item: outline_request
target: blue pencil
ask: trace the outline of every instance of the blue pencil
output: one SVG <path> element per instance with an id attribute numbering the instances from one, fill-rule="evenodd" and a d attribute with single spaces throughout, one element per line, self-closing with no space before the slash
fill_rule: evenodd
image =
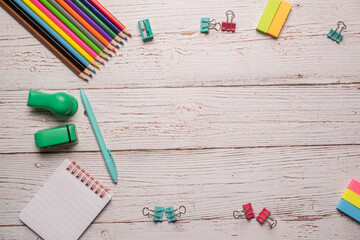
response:
<path id="1" fill-rule="evenodd" d="M 25 4 L 20 0 L 13 0 L 13 2 L 33 19 L 33 21 L 37 22 L 40 26 L 41 27 L 45 29 L 47 33 L 53 37 L 54 39 L 58 41 L 60 45 L 61 45 L 71 53 L 73 54 L 76 59 L 90 70 L 96 73 L 96 72 L 89 62 L 81 55 L 70 45 L 58 34 L 46 23 L 35 13 Z"/>
<path id="2" fill-rule="evenodd" d="M 127 38 L 123 32 L 115 25 L 100 11 L 89 1 L 87 0 L 80 0 L 92 11 L 102 20 L 112 29 L 118 34 L 118 36 L 126 40 L 127 42 Z"/>

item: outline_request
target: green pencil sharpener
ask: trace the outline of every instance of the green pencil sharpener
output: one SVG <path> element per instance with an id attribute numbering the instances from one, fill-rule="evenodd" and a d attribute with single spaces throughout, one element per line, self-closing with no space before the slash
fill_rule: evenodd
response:
<path id="1" fill-rule="evenodd" d="M 141 34 L 143 41 L 148 41 L 153 39 L 153 35 L 150 24 L 149 19 L 144 19 L 146 20 L 142 20 L 138 21 L 138 23 Z"/>
<path id="2" fill-rule="evenodd" d="M 75 114 L 78 108 L 78 103 L 75 97 L 66 93 L 61 93 L 61 92 L 53 94 L 49 94 L 40 92 L 38 91 L 30 90 L 27 105 L 28 106 L 36 108 L 42 108 L 47 109 L 56 114 L 56 115 L 65 116 L 71 116 Z"/>
<path id="3" fill-rule="evenodd" d="M 34 135 L 36 146 L 36 147 L 41 148 L 43 148 L 51 146 L 55 146 L 65 144 L 76 143 L 78 140 L 76 129 L 76 127 L 73 123 L 68 125 L 54 128 L 40 131 L 36 132 Z"/>

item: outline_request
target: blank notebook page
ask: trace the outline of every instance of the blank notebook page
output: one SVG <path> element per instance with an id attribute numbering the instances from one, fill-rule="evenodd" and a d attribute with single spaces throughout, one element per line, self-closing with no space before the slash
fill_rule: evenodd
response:
<path id="1" fill-rule="evenodd" d="M 107 191 L 105 187 L 100 188 L 100 183 L 94 186 L 97 180 L 93 180 L 89 183 L 91 175 L 84 179 L 87 173 L 74 162 L 65 160 L 58 168 L 50 178 L 23 210 L 20 214 L 20 219 L 34 231 L 45 239 L 52 239 L 67 240 L 78 239 L 85 230 L 111 199 L 111 195 Z"/>

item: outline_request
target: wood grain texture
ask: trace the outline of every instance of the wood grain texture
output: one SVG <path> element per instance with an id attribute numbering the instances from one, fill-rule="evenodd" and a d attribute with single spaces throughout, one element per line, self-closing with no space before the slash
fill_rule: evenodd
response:
<path id="1" fill-rule="evenodd" d="M 1 206 L 0 233 L 4 234 L 21 229 L 25 236 L 32 235 L 29 230 L 21 228 L 22 224 L 18 218 L 19 212 L 40 188 L 42 184 L 65 158 L 75 160 L 89 172 L 109 186 L 114 198 L 86 232 L 83 239 L 148 239 L 170 237 L 176 239 L 205 239 L 210 236 L 214 239 L 236 239 L 248 232 L 255 240 L 261 237 L 266 238 L 300 239 L 310 235 L 313 240 L 325 236 L 329 239 L 356 239 L 360 236 L 356 224 L 347 217 L 342 217 L 335 207 L 350 179 L 358 177 L 360 152 L 358 145 L 337 147 L 291 147 L 199 150 L 189 150 L 127 151 L 115 152 L 119 173 L 119 181 L 117 185 L 112 184 L 99 153 L 19 154 L 4 154 L 0 156 L 1 163 L 6 160 L 7 164 L 0 169 L 2 197 L 0 201 Z M 175 224 L 162 223 L 157 225 L 140 213 L 144 206 L 152 207 L 156 205 L 167 206 L 184 204 L 187 208 L 187 213 Z M 252 201 L 255 212 L 259 212 L 263 207 L 267 207 L 279 222 L 277 227 L 272 230 L 258 224 L 254 219 L 249 222 L 245 220 L 237 220 L 232 217 L 232 211 L 241 208 L 241 204 Z M 105 231 L 108 236 L 101 238 Z"/>
<path id="2" fill-rule="evenodd" d="M 360 153 L 359 128 L 360 96 L 360 1 L 302 0 L 295 2 L 279 38 L 275 39 L 256 32 L 255 28 L 268 0 L 242 1 L 176 1 L 144 0 L 124 1 L 108 0 L 102 3 L 129 28 L 134 36 L 89 83 L 80 80 L 34 38 L 4 11 L 0 9 L 1 30 L 0 35 L 0 163 L 0 239 L 37 239 L 37 235 L 19 221 L 19 213 L 40 188 L 65 157 L 75 160 L 97 178 L 109 186 L 114 198 L 84 234 L 81 239 L 113 240 L 118 239 L 222 239 L 360 239 L 359 224 L 338 212 L 335 208 L 351 178 L 359 179 Z M 79 101 L 79 112 L 71 118 L 58 117 L 44 110 L 35 110 L 26 106 L 29 89 L 50 92 L 64 91 L 74 95 Z M 79 96 L 79 88 L 84 88 L 92 104 L 107 145 L 112 151 L 119 170 L 119 184 L 112 184 Z M 33 138 L 36 131 L 66 124 L 76 123 L 80 141 L 76 146 L 42 150 L 36 149 Z M 175 206 L 186 205 L 188 212 L 175 224 L 155 224 L 140 213 L 144 206 Z M 277 228 L 270 230 L 253 220 L 234 220 L 232 212 L 246 202 L 252 202 L 256 214 L 264 207 L 268 208 L 279 222 Z M 208 17 L 223 21 L 227 9 L 235 11 L 237 27 L 235 34 L 212 31 L 207 35 L 199 34 L 200 17 Z M 149 17 L 155 37 L 153 41 L 143 44 L 136 22 Z M 340 19 L 348 25 L 341 44 L 331 41 L 325 35 Z"/>
<path id="3" fill-rule="evenodd" d="M 359 83 L 360 41 L 360 23 L 358 16 L 360 5 L 358 0 L 341 1 L 327 0 L 312 1 L 308 0 L 292 2 L 293 7 L 278 40 L 254 31 L 267 2 L 264 0 L 235 2 L 231 1 L 156 1 L 146 2 L 142 1 L 120 2 L 113 0 L 106 3 L 116 16 L 128 15 L 123 21 L 135 36 L 119 52 L 118 56 L 114 58 L 99 72 L 97 77 L 88 84 L 78 79 L 47 50 L 1 9 L 0 22 L 7 22 L 0 37 L 0 69 L 4 78 L 9 79 L 3 83 L 2 89 L 18 89 L 22 90 L 40 86 L 46 89 L 56 89 L 85 87 L 98 88 L 114 88 L 220 86 L 305 84 L 320 84 Z M 235 33 L 227 33 L 212 31 L 207 35 L 199 34 L 200 17 L 210 17 L 221 21 L 225 20 L 225 12 L 230 7 L 236 14 L 237 29 Z M 145 43 L 140 40 L 137 21 L 144 18 L 150 18 L 152 28 L 155 35 L 154 41 Z M 338 20 L 343 20 L 349 27 L 344 33 L 344 39 L 339 45 L 327 38 L 327 34 L 330 28 L 335 28 Z M 20 74 L 31 76 L 28 82 L 16 76 Z"/>
<path id="4" fill-rule="evenodd" d="M 274 146 L 337 144 L 360 144 L 359 137 L 360 89 L 356 86 L 296 87 L 200 88 L 165 88 L 112 90 L 86 90 L 107 144 L 113 150 L 169 149 Z M 57 117 L 45 110 L 34 110 L 26 106 L 28 91 L 0 91 L 1 111 L 8 112 L 0 120 L 0 127 L 2 134 L 0 141 L 0 150 L 5 153 L 22 152 L 37 152 L 33 142 L 33 134 L 37 131 L 73 122 L 78 126 L 79 143 L 71 148 L 71 151 L 90 151 L 99 149 L 88 119 L 83 113 L 84 111 L 77 89 L 70 92 L 80 100 L 78 113 L 71 118 Z M 22 134 L 22 141 L 14 137 Z"/>

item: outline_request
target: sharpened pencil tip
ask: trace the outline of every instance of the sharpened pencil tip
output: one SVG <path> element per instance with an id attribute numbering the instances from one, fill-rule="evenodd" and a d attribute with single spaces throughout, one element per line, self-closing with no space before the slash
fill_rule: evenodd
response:
<path id="1" fill-rule="evenodd" d="M 132 38 L 132 34 L 131 33 L 127 34 Z"/>
<path id="2" fill-rule="evenodd" d="M 120 43 L 121 45 L 125 45 L 124 44 L 121 40 Z"/>
<path id="3" fill-rule="evenodd" d="M 109 58 L 105 58 L 106 61 L 109 61 Z"/>
<path id="4" fill-rule="evenodd" d="M 111 50 L 115 53 L 116 53 L 116 50 L 114 49 Z"/>
<path id="5" fill-rule="evenodd" d="M 119 45 L 116 45 L 116 48 L 120 49 Z"/>
<path id="6" fill-rule="evenodd" d="M 111 57 L 113 57 L 113 55 L 111 54 L 108 55 Z"/>
<path id="7" fill-rule="evenodd" d="M 105 65 L 104 61 L 101 61 L 102 65 Z"/>
<path id="8" fill-rule="evenodd" d="M 93 75 L 91 74 L 89 74 L 92 79 L 93 77 Z"/>
<path id="9" fill-rule="evenodd" d="M 100 69 L 100 66 L 98 65 L 95 66 L 99 69 Z"/>
<path id="10" fill-rule="evenodd" d="M 128 38 L 127 37 L 123 38 L 127 41 L 128 41 Z"/>
<path id="11" fill-rule="evenodd" d="M 91 70 L 96 74 L 96 73 L 95 69 Z"/>

